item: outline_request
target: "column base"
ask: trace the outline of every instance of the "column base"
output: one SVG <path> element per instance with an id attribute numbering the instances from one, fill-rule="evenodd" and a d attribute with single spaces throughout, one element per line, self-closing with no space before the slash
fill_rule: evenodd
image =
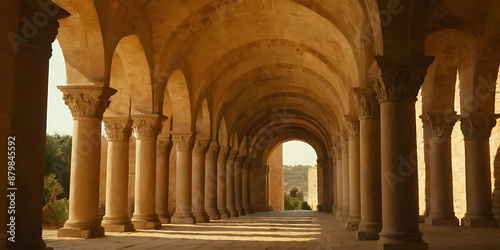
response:
<path id="1" fill-rule="evenodd" d="M 468 216 L 467 213 L 463 219 L 462 217 L 461 223 L 462 221 L 462 226 L 471 227 L 491 228 L 495 228 L 498 227 L 497 221 L 491 216 Z"/>
<path id="2" fill-rule="evenodd" d="M 171 224 L 196 224 L 196 219 L 193 215 L 192 213 L 181 214 L 179 213 L 175 213 L 173 217 L 171 219 Z"/>
<path id="3" fill-rule="evenodd" d="M 210 220 L 219 220 L 221 219 L 221 215 L 218 209 L 211 209 L 206 211 L 208 215 Z"/>
<path id="4" fill-rule="evenodd" d="M 228 212 L 229 211 L 231 217 L 239 217 L 239 215 L 238 210 L 237 210 L 234 208 L 228 208 Z"/>
<path id="5" fill-rule="evenodd" d="M 422 241 L 423 242 L 417 242 L 397 243 L 382 243 L 378 242 L 377 245 L 377 249 L 380 250 L 402 250 L 400 249 L 409 250 L 428 250 L 428 244 Z"/>
<path id="6" fill-rule="evenodd" d="M 346 223 L 349 216 L 349 210 L 345 210 L 345 207 L 344 209 L 341 216 L 340 221 Z"/>
<path id="7" fill-rule="evenodd" d="M 425 224 L 431 225 L 434 226 L 459 226 L 459 220 L 455 217 L 448 218 L 444 218 L 434 217 L 429 216 L 425 218 Z"/>
<path id="8" fill-rule="evenodd" d="M 246 215 L 246 213 L 244 209 L 242 208 L 238 208 L 237 210 L 240 216 L 242 216 Z"/>
<path id="9" fill-rule="evenodd" d="M 99 225 L 93 228 L 88 228 L 84 229 L 80 228 L 68 228 L 64 227 L 59 229 L 57 232 L 57 237 L 61 237 L 82 238 L 86 239 L 90 238 L 94 238 L 104 236 L 104 227 L 103 227 Z"/>
<path id="10" fill-rule="evenodd" d="M 376 240 L 380 239 L 380 238 L 379 234 L 382 228 L 382 224 L 380 223 L 368 223 L 360 222 L 357 233 L 357 239 L 362 241 L 367 240 Z"/>
<path id="11" fill-rule="evenodd" d="M 335 215 L 336 219 L 341 220 L 342 216 L 343 210 L 342 206 L 338 206 L 336 209 L 336 211 Z"/>
<path id="12" fill-rule="evenodd" d="M 408 250 L 427 250 L 429 245 L 422 240 L 422 233 L 418 232 L 413 233 L 405 232 L 394 233 L 388 234 L 384 234 L 382 231 L 379 235 L 381 239 L 377 243 L 377 250 L 402 250 L 400 249 Z"/>
<path id="13" fill-rule="evenodd" d="M 255 211 L 251 208 L 245 208 L 244 211 L 245 209 L 245 214 L 248 215 L 249 214 L 253 214 L 254 212 Z"/>
<path id="14" fill-rule="evenodd" d="M 132 218 L 132 225 L 133 223 L 135 229 L 158 229 L 161 227 L 161 223 L 159 219 L 157 214 L 151 215 L 140 215 L 134 214 Z"/>
<path id="15" fill-rule="evenodd" d="M 105 230 L 105 232 L 126 232 L 135 231 L 134 225 L 130 222 L 129 223 L 121 224 L 104 224 L 103 222 L 103 226 Z"/>
<path id="16" fill-rule="evenodd" d="M 220 212 L 221 219 L 228 219 L 232 216 L 231 215 L 227 209 L 222 209 L 224 210 L 219 210 Z"/>
<path id="17" fill-rule="evenodd" d="M 360 217 L 356 216 L 355 217 L 351 217 L 347 218 L 346 226 L 346 230 L 351 231 L 357 231 L 359 227 L 360 219 Z"/>
<path id="18" fill-rule="evenodd" d="M 171 221 L 171 217 L 169 213 L 165 213 L 167 214 L 158 214 L 158 217 L 162 225 L 163 224 L 169 224 Z"/>
<path id="19" fill-rule="evenodd" d="M 200 212 L 197 212 L 193 213 L 193 215 L 195 218 L 195 222 L 198 223 L 209 222 L 210 219 L 208 214 L 204 211 Z"/>

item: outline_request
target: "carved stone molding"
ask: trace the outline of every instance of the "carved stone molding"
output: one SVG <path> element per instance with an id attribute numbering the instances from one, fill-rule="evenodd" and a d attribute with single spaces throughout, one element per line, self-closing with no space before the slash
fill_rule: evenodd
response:
<path id="1" fill-rule="evenodd" d="M 195 139 L 192 135 L 172 135 L 172 140 L 175 147 L 177 151 L 181 151 L 192 150 L 194 145 Z"/>
<path id="2" fill-rule="evenodd" d="M 63 99 L 65 103 L 69 108 L 74 118 L 87 117 L 92 117 L 102 119 L 103 114 L 108 107 L 110 103 L 109 98 L 118 91 L 109 87 L 97 86 L 75 86 L 67 85 L 65 86 L 58 86 L 58 89 L 63 92 Z"/>
<path id="3" fill-rule="evenodd" d="M 156 114 L 152 114 L 146 115 L 140 114 L 142 115 L 132 115 L 133 124 L 132 126 L 134 134 L 137 139 L 144 139 L 151 138 L 156 139 L 161 132 L 165 118 L 161 116 Z"/>
<path id="4" fill-rule="evenodd" d="M 496 121 L 497 117 L 492 114 L 486 115 L 488 114 L 471 114 L 470 116 L 461 118 L 461 129 L 464 136 L 465 140 L 486 140 L 490 138 L 492 128 L 496 125 Z"/>
<path id="5" fill-rule="evenodd" d="M 376 99 L 376 94 L 375 90 L 367 88 L 364 89 L 360 88 L 355 88 L 354 90 L 357 95 L 357 99 L 358 115 L 360 119 L 373 118 L 379 118 L 380 116 L 380 107 L 377 97 Z"/>
<path id="6" fill-rule="evenodd" d="M 341 159 L 342 157 L 342 145 L 341 147 L 342 142 L 339 137 L 339 139 L 338 144 L 333 145 L 333 149 L 335 154 L 335 158 L 337 159 Z"/>
<path id="7" fill-rule="evenodd" d="M 359 120 L 347 120 L 346 118 L 347 130 L 349 139 L 350 138 L 359 138 Z"/>
<path id="8" fill-rule="evenodd" d="M 172 136 L 165 137 L 161 136 L 163 137 L 158 137 L 157 142 L 157 154 L 160 155 L 165 155 L 169 154 L 173 146 Z"/>
<path id="9" fill-rule="evenodd" d="M 206 154 L 206 159 L 217 159 L 218 154 L 219 152 L 219 148 L 220 148 L 217 142 L 215 141 L 211 141 Z"/>
<path id="10" fill-rule="evenodd" d="M 195 155 L 205 155 L 208 149 L 210 141 L 208 140 L 196 140 L 194 143 L 193 151 L 192 154 Z"/>
<path id="11" fill-rule="evenodd" d="M 347 131 L 341 136 L 341 149 L 342 153 L 347 153 L 349 148 L 348 143 L 348 138 L 349 140 L 348 136 Z"/>
<path id="12" fill-rule="evenodd" d="M 437 137 L 451 137 L 454 125 L 459 118 L 456 114 L 456 111 L 449 114 L 441 113 L 428 113 L 419 117 L 423 120 L 424 126 L 427 126 L 430 130 L 432 136 Z"/>
<path id="13" fill-rule="evenodd" d="M 428 68 L 434 60 L 434 57 L 430 56 L 407 58 L 406 59 L 385 57 L 381 56 L 375 56 L 375 60 L 377 61 L 380 71 L 376 71 L 370 78 L 373 79 L 372 84 L 377 93 L 377 97 L 380 102 L 391 100 L 406 99 L 415 99 L 417 96 L 421 86 L 423 84 Z"/>
<path id="14" fill-rule="evenodd" d="M 245 162 L 243 164 L 243 168 L 250 168 L 251 165 L 254 160 L 255 159 L 251 157 L 247 157 L 245 160 Z"/>
<path id="15" fill-rule="evenodd" d="M 24 0 L 19 2 L 19 16 L 20 20 L 18 26 L 18 33 L 16 36 L 17 44 L 27 44 L 43 48 L 52 51 L 52 45 L 58 33 L 59 24 L 58 20 L 69 17 L 70 15 L 67 11 L 61 8 L 56 4 L 50 1 L 30 1 Z"/>
<path id="16" fill-rule="evenodd" d="M 220 146 L 218 158 L 220 160 L 227 160 L 228 156 L 229 158 L 229 152 L 230 154 L 231 147 L 227 146 Z"/>
<path id="17" fill-rule="evenodd" d="M 121 118 L 115 117 L 104 117 L 103 121 L 105 129 L 106 137 L 108 141 L 128 141 L 130 138 L 132 131 L 132 120 L 127 117 L 119 117 Z"/>

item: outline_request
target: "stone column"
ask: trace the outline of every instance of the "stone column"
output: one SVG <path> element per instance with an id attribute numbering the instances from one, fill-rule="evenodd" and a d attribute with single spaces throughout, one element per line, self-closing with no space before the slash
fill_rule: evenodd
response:
<path id="1" fill-rule="evenodd" d="M 196 219 L 192 212 L 192 151 L 195 139 L 192 131 L 187 133 L 172 133 L 172 138 L 174 146 L 176 150 L 176 208 L 171 220 L 171 223 L 176 224 L 196 224 Z"/>
<path id="2" fill-rule="evenodd" d="M 318 159 L 317 162 L 317 166 L 322 169 L 322 175 L 323 179 L 321 188 L 323 193 L 323 201 L 322 206 L 323 212 L 330 213 L 331 211 L 331 206 L 329 196 L 330 198 L 329 191 L 329 179 L 330 175 L 329 170 L 328 158 L 326 159 Z"/>
<path id="3" fill-rule="evenodd" d="M 217 163 L 217 207 L 221 215 L 221 219 L 230 219 L 230 214 L 226 206 L 226 188 L 227 190 L 226 183 L 226 167 L 227 161 L 231 147 L 227 146 L 221 146 L 219 152 Z"/>
<path id="4" fill-rule="evenodd" d="M 156 212 L 156 152 L 157 136 L 161 132 L 162 124 L 166 117 L 156 114 L 138 114 L 132 115 L 134 132 L 136 139 L 136 156 L 135 189 L 134 212 L 132 220 L 135 229 L 156 229 L 160 227 L 161 223 Z"/>
<path id="5" fill-rule="evenodd" d="M 244 161 L 242 172 L 242 205 L 245 211 L 245 214 L 252 214 L 255 212 L 254 211 L 251 206 L 250 197 L 250 168 L 252 161 L 253 163 L 254 158 L 246 158 L 246 161 Z"/>
<path id="6" fill-rule="evenodd" d="M 243 165 L 247 157 L 243 155 L 239 155 L 236 160 L 235 163 L 234 179 L 235 193 L 235 207 L 239 215 L 241 216 L 246 214 L 242 204 L 242 177 Z"/>
<path id="7" fill-rule="evenodd" d="M 429 214 L 425 219 L 426 224 L 442 226 L 458 226 L 459 222 L 454 213 L 453 200 L 452 162 L 451 147 L 451 135 L 454 125 L 458 119 L 455 112 L 448 115 L 443 113 L 428 113 L 422 116 L 423 120 L 431 130 L 430 138 L 428 138 L 429 148 L 429 153 L 430 187 L 430 209 Z"/>
<path id="8" fill-rule="evenodd" d="M 466 179 L 466 185 L 467 211 L 462 221 L 462 225 L 470 227 L 497 227 L 497 223 L 493 216 L 492 206 L 490 155 L 489 139 L 492 129 L 496 124 L 496 118 L 493 114 L 477 113 L 473 113 L 461 119 L 461 129 L 464 135 L 465 141 Z"/>
<path id="9" fill-rule="evenodd" d="M 229 156 L 226 166 L 226 182 L 227 186 L 226 191 L 226 206 L 232 218 L 233 217 L 237 217 L 240 215 L 239 214 L 235 207 L 235 180 L 234 176 L 235 170 L 235 164 L 238 153 L 237 151 L 232 151 Z"/>
<path id="10" fill-rule="evenodd" d="M 330 203 L 331 204 L 330 209 L 330 211 L 334 216 L 335 214 L 336 199 L 335 190 L 335 185 L 336 181 L 335 180 L 335 166 L 336 160 L 335 162 L 335 158 L 332 154 L 329 164 L 329 171 L 330 175 L 329 179 L 329 183 Z"/>
<path id="11" fill-rule="evenodd" d="M 348 136 L 346 132 L 342 137 L 342 185 L 343 209 L 341 219 L 342 222 L 346 222 L 349 215 L 349 204 L 350 206 L 349 197 L 349 159 L 350 161 L 349 154 L 349 149 Z"/>
<path id="12" fill-rule="evenodd" d="M 361 219 L 357 233 L 357 239 L 362 240 L 378 240 L 380 232 L 382 228 L 382 209 L 381 178 L 380 151 L 380 119 L 379 104 L 373 89 L 354 89 L 358 96 L 358 114 L 360 121 L 360 133 L 359 137 L 360 143 L 360 186 L 361 208 Z"/>
<path id="13" fill-rule="evenodd" d="M 381 163 L 382 185 L 382 210 L 383 226 L 378 243 L 380 249 L 428 249 L 427 245 L 422 239 L 422 235 L 419 231 L 419 210 L 417 162 L 415 103 L 416 97 L 427 72 L 427 68 L 434 61 L 432 57 L 396 58 L 376 56 L 380 71 L 378 81 L 372 82 L 374 88 L 377 92 L 377 97 L 380 104 L 381 128 Z"/>
<path id="14" fill-rule="evenodd" d="M 359 120 L 348 120 L 349 146 L 349 216 L 347 220 L 346 227 L 347 230 L 354 231 L 358 230 L 358 228 L 361 218 L 360 211 L 361 207 L 360 202 L 360 151 L 359 128 Z"/>
<path id="15" fill-rule="evenodd" d="M 341 145 L 334 147 L 334 148 L 336 156 L 336 165 L 335 172 L 336 172 L 335 179 L 335 186 L 336 190 L 335 192 L 337 196 L 337 200 L 335 217 L 340 220 L 341 220 L 343 211 L 343 192 L 342 188 L 343 186 L 342 179 L 343 181 L 343 176 L 342 169 L 343 171 L 342 154 L 342 147 Z M 338 143 L 342 144 L 342 142 Z"/>
<path id="16" fill-rule="evenodd" d="M 59 229 L 57 233 L 58 237 L 68 237 L 91 238 L 104 235 L 104 229 L 101 225 L 99 217 L 99 187 L 100 165 L 101 139 L 101 126 L 102 116 L 105 110 L 110 105 L 109 97 L 117 91 L 108 87 L 96 86 L 59 86 L 58 88 L 64 93 L 63 98 L 70 109 L 73 117 L 73 130 L 71 162 L 70 190 L 69 199 L 69 217 L 63 228 Z"/>
<path id="17" fill-rule="evenodd" d="M 102 224 L 106 232 L 125 232 L 135 230 L 129 217 L 128 210 L 128 189 L 129 167 L 129 141 L 132 131 L 132 120 L 128 117 L 120 118 L 104 118 L 105 130 L 108 143 L 107 163 L 106 186 L 106 200 L 105 215 L 103 219 Z"/>
<path id="18" fill-rule="evenodd" d="M 196 219 L 196 222 L 209 222 L 209 217 L 205 210 L 205 155 L 208 149 L 209 144 L 210 140 L 196 140 L 194 146 L 192 154 L 192 212 Z"/>
<path id="19" fill-rule="evenodd" d="M 162 224 L 170 223 L 171 217 L 168 207 L 169 189 L 169 157 L 173 144 L 171 135 L 159 135 L 157 142 L 156 183 L 156 212 Z"/>
<path id="20" fill-rule="evenodd" d="M 57 20 L 68 17 L 69 13 L 50 1 L 3 1 L 2 6 L 2 25 L 3 36 L 1 54 L 2 67 L 0 71 L 2 75 L 0 101 L 0 136 L 2 143 L 0 147 L 2 153 L 0 203 L 2 214 L 0 221 L 0 230 L 2 234 L 1 247 L 9 249 L 45 249 L 46 245 L 42 239 L 42 217 L 45 164 L 46 128 L 49 60 L 52 55 L 52 44 L 58 32 L 59 24 Z M 58 9 L 57 13 L 47 13 L 42 9 L 48 5 L 52 9 Z M 29 27 L 30 20 L 37 20 L 45 24 Z M 8 214 L 11 201 L 15 203 L 15 214 Z M 14 236 L 15 243 L 6 239 Z M 10 229 L 15 226 L 15 230 Z"/>
<path id="21" fill-rule="evenodd" d="M 215 141 L 211 141 L 205 158 L 205 208 L 210 220 L 217 220 L 221 219 L 221 215 L 217 207 L 217 157 L 219 153 L 219 144 Z"/>

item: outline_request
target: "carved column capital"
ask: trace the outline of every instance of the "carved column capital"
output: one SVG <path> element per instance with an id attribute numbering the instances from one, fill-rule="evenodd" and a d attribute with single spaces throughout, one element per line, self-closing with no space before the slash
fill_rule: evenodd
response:
<path id="1" fill-rule="evenodd" d="M 329 161 L 329 159 L 317 159 L 317 167 L 323 168 L 328 167 Z"/>
<path id="2" fill-rule="evenodd" d="M 459 118 L 456 114 L 456 111 L 449 114 L 443 113 L 428 113 L 419 117 L 423 120 L 424 126 L 426 126 L 430 129 L 432 136 L 437 137 L 451 137 L 454 125 Z"/>
<path id="3" fill-rule="evenodd" d="M 205 155 L 207 152 L 209 145 L 210 141 L 208 140 L 196 140 L 194 143 L 193 151 L 192 154 L 195 155 Z"/>
<path id="4" fill-rule="evenodd" d="M 335 158 L 337 159 L 341 159 L 342 157 L 342 148 L 341 143 L 342 145 L 342 141 L 339 137 L 339 140 L 337 144 L 336 142 L 333 146 L 333 149 L 335 154 Z"/>
<path id="5" fill-rule="evenodd" d="M 243 168 L 250 168 L 251 165 L 254 160 L 255 159 L 251 157 L 247 157 L 244 162 L 243 164 Z"/>
<path id="6" fill-rule="evenodd" d="M 192 134 L 173 134 L 172 137 L 173 144 L 175 147 L 177 151 L 181 151 L 192 150 L 194 146 L 195 138 Z"/>
<path id="7" fill-rule="evenodd" d="M 105 129 L 106 137 L 108 141 L 128 141 L 130 138 L 132 131 L 132 120 L 128 117 L 104 117 L 103 120 Z"/>
<path id="8" fill-rule="evenodd" d="M 372 84 L 377 93 L 377 97 L 380 102 L 391 100 L 406 99 L 415 99 L 417 96 L 421 86 L 423 84 L 428 68 L 434 60 L 434 57 L 430 56 L 406 58 L 394 58 L 382 56 L 374 56 L 377 62 L 380 70 L 373 72 L 370 78 L 373 79 Z"/>
<path id="9" fill-rule="evenodd" d="M 18 26 L 18 33 L 16 36 L 16 40 L 17 44 L 27 44 L 43 48 L 52 51 L 52 45 L 58 33 L 59 24 L 58 20 L 69 17 L 70 15 L 67 11 L 61 8 L 56 4 L 51 1 L 31 1 L 23 0 L 19 2 L 19 16 L 20 20 Z"/>
<path id="10" fill-rule="evenodd" d="M 219 152 L 219 148 L 220 148 L 217 142 L 215 141 L 211 141 L 206 154 L 206 159 L 217 159 L 218 154 Z"/>
<path id="11" fill-rule="evenodd" d="M 168 137 L 163 136 L 159 136 L 157 140 L 157 154 L 161 155 L 165 155 L 169 154 L 173 146 L 172 138 L 173 137 L 169 135 Z"/>
<path id="12" fill-rule="evenodd" d="M 65 103 L 69 108 L 74 118 L 89 117 L 97 118 L 102 119 L 103 114 L 108 107 L 110 102 L 109 98 L 117 92 L 117 90 L 107 87 L 90 85 L 86 86 L 76 86 L 66 85 L 64 86 L 58 86 L 58 89 L 63 92 L 63 99 Z"/>
<path id="13" fill-rule="evenodd" d="M 470 114 L 469 116 L 460 118 L 461 124 L 461 129 L 464 136 L 465 140 L 486 140 L 490 137 L 492 129 L 496 124 L 497 115 L 489 114 Z"/>
<path id="14" fill-rule="evenodd" d="M 346 129 L 345 131 L 343 131 L 341 138 L 341 152 L 343 153 L 347 153 L 349 148 L 348 143 L 349 137 Z"/>
<path id="15" fill-rule="evenodd" d="M 376 118 L 380 118 L 380 106 L 377 98 L 376 97 L 376 93 L 374 89 L 368 88 L 355 88 L 354 91 L 357 95 L 357 99 L 358 115 L 360 119 Z"/>
<path id="16" fill-rule="evenodd" d="M 138 139 L 146 139 L 151 138 L 156 139 L 161 132 L 162 126 L 163 128 L 163 123 L 166 119 L 166 117 L 156 114 L 135 114 L 131 116 L 133 121 L 132 127 L 134 132 L 135 137 Z"/>
<path id="17" fill-rule="evenodd" d="M 345 121 L 346 121 L 348 136 L 348 138 L 359 138 L 359 120 L 353 120 L 349 118 L 346 118 Z"/>
<path id="18" fill-rule="evenodd" d="M 238 153 L 238 151 L 232 151 L 229 153 L 228 160 L 229 161 L 235 161 L 237 157 Z"/>
<path id="19" fill-rule="evenodd" d="M 220 160 L 227 160 L 228 157 L 231 149 L 231 147 L 227 146 L 220 146 L 218 158 Z"/>

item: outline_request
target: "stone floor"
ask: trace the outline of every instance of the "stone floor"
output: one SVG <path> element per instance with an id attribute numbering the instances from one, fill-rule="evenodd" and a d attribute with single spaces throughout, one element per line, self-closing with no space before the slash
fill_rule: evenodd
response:
<path id="1" fill-rule="evenodd" d="M 258 213 L 237 218 L 193 225 L 178 225 L 166 224 L 159 230 L 140 230 L 128 233 L 107 233 L 106 237 L 85 240 L 81 239 L 57 238 L 55 230 L 44 230 L 43 237 L 48 246 L 57 249 L 125 249 L 129 250 L 156 249 L 283 249 L 291 250 L 296 249 L 376 249 L 376 241 L 363 242 L 355 240 L 355 232 L 345 231 L 341 223 L 333 218 L 331 214 L 308 211 L 274 211 L 276 212 Z M 454 227 L 433 227 L 421 224 L 420 230 L 424 235 L 424 239 L 429 245 L 429 249 L 472 249 L 477 250 L 500 249 L 500 229 L 485 229 Z"/>

